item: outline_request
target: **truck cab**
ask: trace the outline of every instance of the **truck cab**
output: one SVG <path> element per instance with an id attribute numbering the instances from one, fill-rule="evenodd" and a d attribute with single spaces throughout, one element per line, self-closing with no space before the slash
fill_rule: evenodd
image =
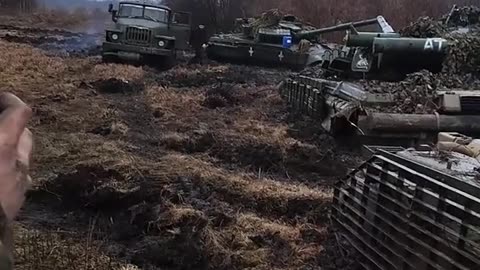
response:
<path id="1" fill-rule="evenodd" d="M 106 61 L 117 60 L 152 61 L 156 62 L 164 60 L 169 61 L 175 59 L 177 50 L 186 50 L 190 44 L 188 44 L 191 28 L 191 17 L 189 13 L 172 11 L 169 7 L 164 6 L 154 2 L 146 1 L 135 1 L 120 1 L 118 5 L 118 9 L 114 9 L 113 4 L 110 4 L 108 10 L 112 17 L 113 24 L 106 29 L 105 38 L 102 48 L 102 58 Z"/>

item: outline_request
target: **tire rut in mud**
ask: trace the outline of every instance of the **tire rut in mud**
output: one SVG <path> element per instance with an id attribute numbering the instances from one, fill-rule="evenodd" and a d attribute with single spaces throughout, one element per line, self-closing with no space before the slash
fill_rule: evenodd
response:
<path id="1" fill-rule="evenodd" d="M 101 51 L 100 41 L 102 37 L 101 35 L 78 33 L 54 29 L 43 29 L 19 27 L 4 25 L 0 25 L 0 39 L 1 39 L 14 43 L 27 44 L 40 49 L 44 50 L 47 54 L 57 56 L 85 57 L 99 55 Z"/>

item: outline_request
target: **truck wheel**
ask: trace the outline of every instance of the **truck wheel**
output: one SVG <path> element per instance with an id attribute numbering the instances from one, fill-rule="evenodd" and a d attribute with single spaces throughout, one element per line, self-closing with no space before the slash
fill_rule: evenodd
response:
<path id="1" fill-rule="evenodd" d="M 143 58 L 143 63 L 149 66 L 162 70 L 166 70 L 171 68 L 176 63 L 172 60 L 172 57 L 153 55 L 148 55 Z M 173 59 L 175 59 L 174 56 Z"/>
<path id="2" fill-rule="evenodd" d="M 170 57 L 165 57 L 164 61 L 165 65 L 165 67 L 169 69 L 169 68 L 173 68 L 176 64 L 176 57 L 174 56 L 168 56 Z"/>
<path id="3" fill-rule="evenodd" d="M 109 55 L 102 55 L 102 61 L 105 63 L 117 63 L 118 61 L 118 60 L 115 56 Z"/>

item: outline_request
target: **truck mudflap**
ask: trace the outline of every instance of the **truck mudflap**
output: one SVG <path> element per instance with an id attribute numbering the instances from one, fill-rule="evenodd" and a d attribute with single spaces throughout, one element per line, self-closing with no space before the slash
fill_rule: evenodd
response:
<path id="1" fill-rule="evenodd" d="M 472 157 L 456 155 L 456 162 L 452 163 L 445 162 L 445 154 L 449 155 L 453 153 L 440 154 L 435 151 L 398 150 L 398 147 L 384 149 L 371 147 L 375 153 L 370 159 L 335 185 L 331 217 L 333 224 L 355 250 L 359 258 L 358 263 L 365 269 L 379 269 L 383 270 L 400 269 L 426 270 L 431 269 L 480 269 L 480 186 L 478 170 L 473 169 Z"/>

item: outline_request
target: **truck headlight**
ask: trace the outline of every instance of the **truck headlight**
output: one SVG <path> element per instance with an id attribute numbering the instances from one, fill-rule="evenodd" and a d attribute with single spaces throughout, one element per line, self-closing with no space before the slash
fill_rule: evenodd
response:
<path id="1" fill-rule="evenodd" d="M 161 40 L 161 41 L 158 42 L 158 44 L 160 47 L 164 47 L 165 46 L 165 42 Z"/>
<path id="2" fill-rule="evenodd" d="M 111 40 L 118 40 L 119 37 L 118 34 L 112 34 L 111 38 L 113 39 Z"/>

